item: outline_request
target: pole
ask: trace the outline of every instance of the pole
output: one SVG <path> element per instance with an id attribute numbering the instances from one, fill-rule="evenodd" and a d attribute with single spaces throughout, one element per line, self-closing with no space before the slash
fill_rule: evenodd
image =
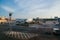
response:
<path id="1" fill-rule="evenodd" d="M 11 21 L 12 15 L 12 13 L 9 13 L 9 21 L 10 31 L 12 31 Z"/>

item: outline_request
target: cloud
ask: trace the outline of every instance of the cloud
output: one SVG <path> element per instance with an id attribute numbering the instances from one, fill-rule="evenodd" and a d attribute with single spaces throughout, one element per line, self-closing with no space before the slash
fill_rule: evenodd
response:
<path id="1" fill-rule="evenodd" d="M 9 12 L 13 12 L 16 11 L 12 8 L 8 6 L 1 6 L 5 11 Z"/>
<path id="2" fill-rule="evenodd" d="M 30 17 L 34 17 L 38 16 L 42 17 L 55 16 L 57 15 L 58 17 L 60 13 L 59 9 L 60 11 L 60 7 L 59 3 L 60 5 L 60 0 L 15 0 L 15 2 L 19 8 L 19 9 L 16 10 L 20 10 L 20 7 L 22 11 L 20 11 L 18 12 L 21 13 L 24 15 L 26 14 L 27 18 L 29 16 Z M 22 10 L 22 9 L 23 9 L 24 10 Z"/>
<path id="3" fill-rule="evenodd" d="M 48 13 L 50 14 L 48 15 L 55 16 L 59 16 L 60 18 L 60 0 L 57 0 L 53 3 L 55 4 L 51 7 L 53 8 L 50 8 Z"/>

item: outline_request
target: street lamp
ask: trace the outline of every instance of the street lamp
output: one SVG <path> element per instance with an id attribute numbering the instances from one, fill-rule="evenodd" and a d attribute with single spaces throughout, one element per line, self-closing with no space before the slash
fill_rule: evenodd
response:
<path id="1" fill-rule="evenodd" d="M 12 13 L 9 13 L 9 19 L 11 22 L 12 14 Z"/>
<path id="2" fill-rule="evenodd" d="M 9 20 L 10 32 L 12 30 L 11 23 L 12 17 L 12 13 L 9 13 Z"/>

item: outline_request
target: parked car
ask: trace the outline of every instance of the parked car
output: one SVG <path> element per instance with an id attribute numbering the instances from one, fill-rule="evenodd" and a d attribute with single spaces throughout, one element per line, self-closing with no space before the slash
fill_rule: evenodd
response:
<path id="1" fill-rule="evenodd" d="M 54 25 L 53 29 L 53 33 L 56 34 L 60 34 L 60 24 L 55 24 L 57 25 Z"/>

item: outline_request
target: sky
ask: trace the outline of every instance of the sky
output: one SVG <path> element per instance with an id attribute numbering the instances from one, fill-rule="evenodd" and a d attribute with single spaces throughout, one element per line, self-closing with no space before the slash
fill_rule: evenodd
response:
<path id="1" fill-rule="evenodd" d="M 7 18 L 10 12 L 11 12 L 13 17 L 16 18 L 34 18 L 38 17 L 43 18 L 48 18 L 56 16 L 60 17 L 60 0 L 0 0 L 0 16 L 7 16 Z"/>

